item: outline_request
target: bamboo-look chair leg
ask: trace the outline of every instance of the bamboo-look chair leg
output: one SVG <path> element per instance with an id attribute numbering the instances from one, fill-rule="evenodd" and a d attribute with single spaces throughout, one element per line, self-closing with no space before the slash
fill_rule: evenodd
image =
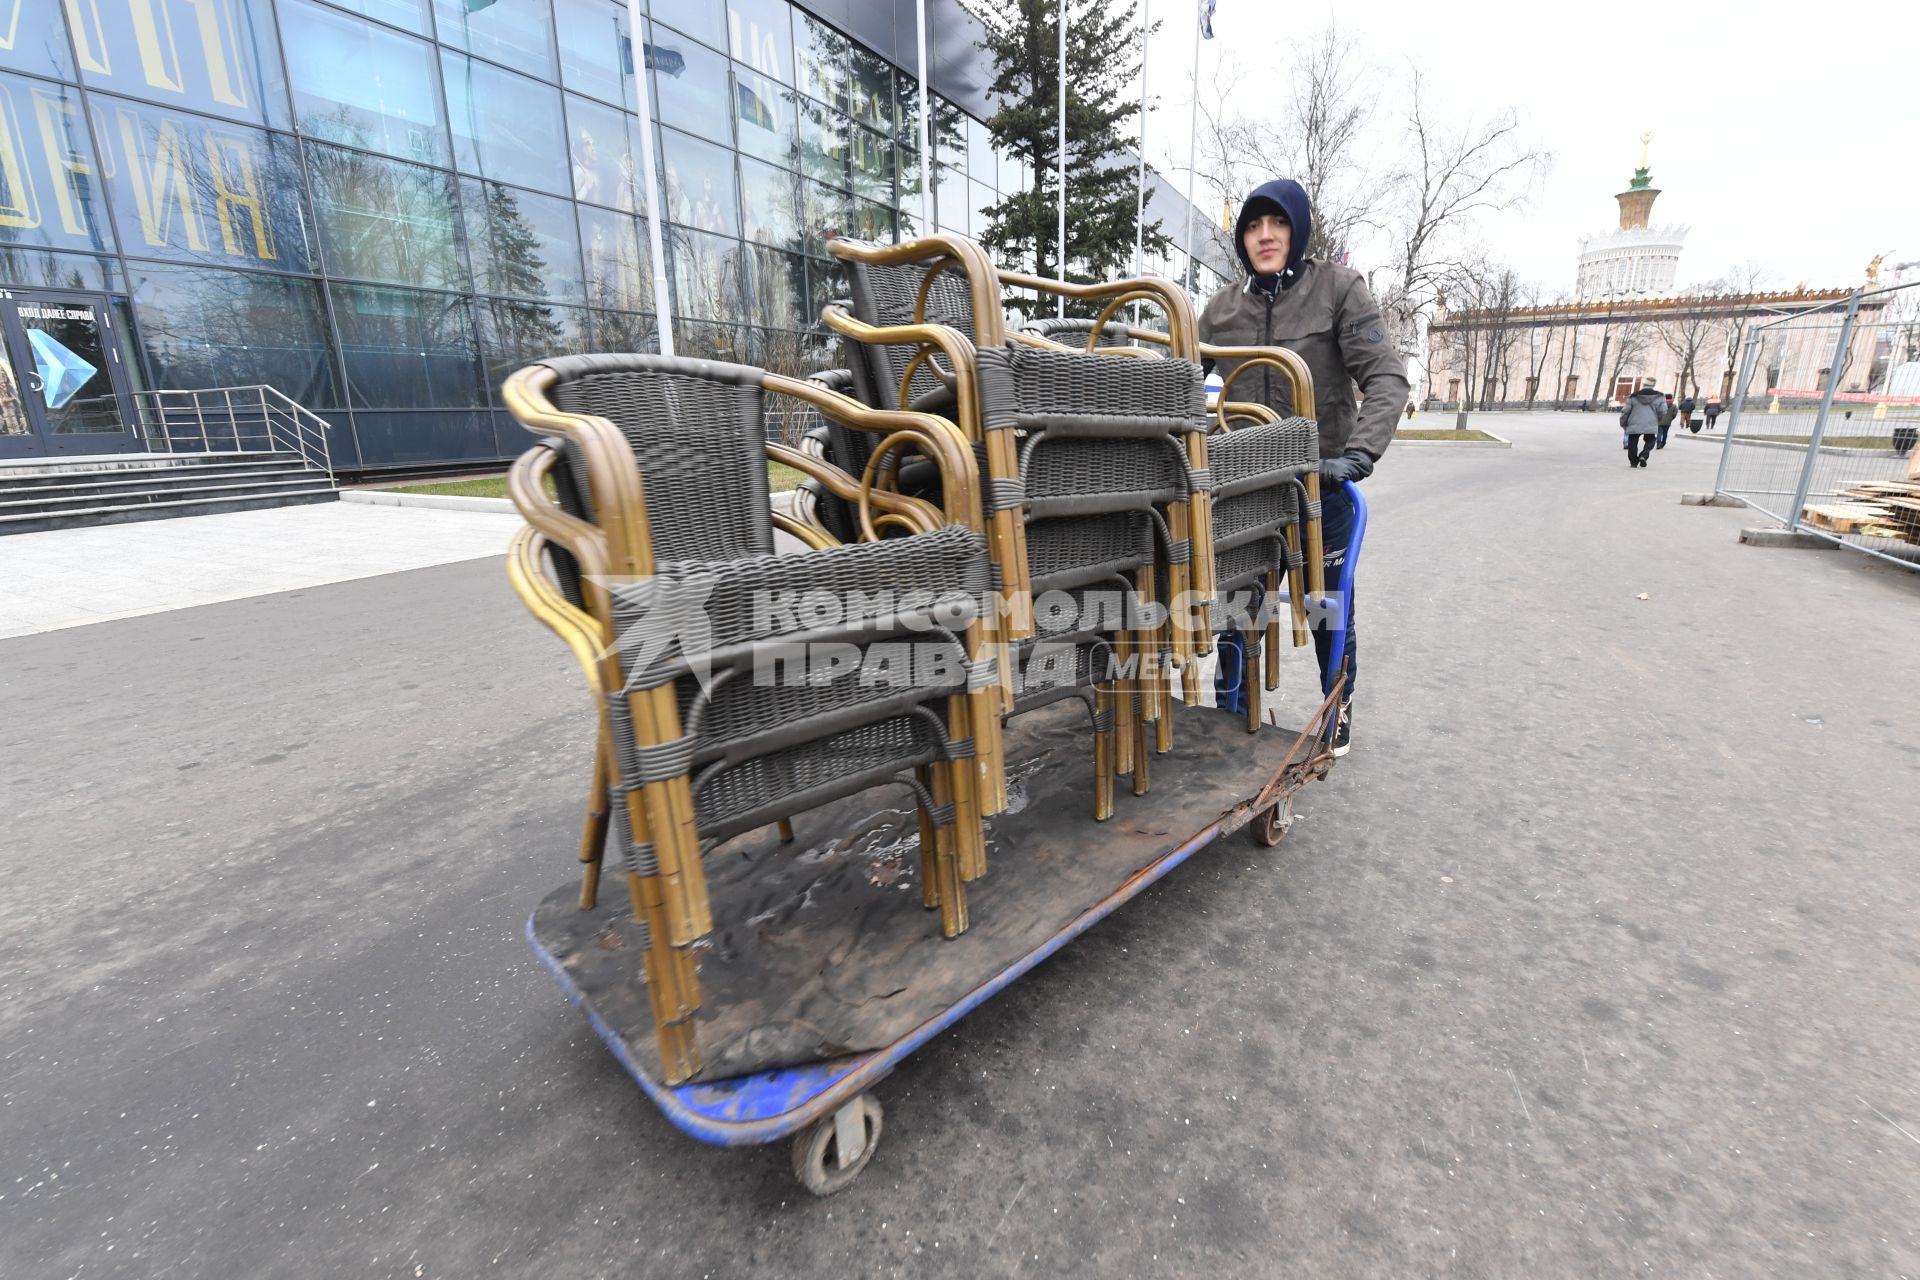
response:
<path id="1" fill-rule="evenodd" d="M 1113 706 L 1116 701 L 1112 684 L 1102 684 L 1095 687 L 1094 698 L 1095 718 L 1103 727 L 1098 728 L 1095 735 L 1095 821 L 1106 821 L 1113 814 L 1115 735 Z"/>
<path id="2" fill-rule="evenodd" d="M 1277 689 L 1280 677 L 1279 647 L 1280 633 L 1277 605 L 1279 594 L 1279 575 L 1277 571 L 1268 571 L 1265 584 L 1266 593 L 1263 599 L 1263 612 L 1266 617 L 1264 642 L 1262 648 L 1264 663 L 1264 688 L 1269 691 Z"/>
<path id="3" fill-rule="evenodd" d="M 663 887 L 659 875 L 644 876 L 627 872 L 630 903 L 635 917 L 648 925 L 649 945 L 643 956 L 643 975 L 647 985 L 664 1077 L 670 1084 L 684 1081 L 700 1070 L 701 1060 L 696 1041 L 694 1017 L 701 1001 L 697 969 L 692 949 L 673 947 L 668 931 Z M 635 843 L 648 844 L 650 831 L 645 809 L 637 792 L 624 794 L 629 827 Z"/>
<path id="4" fill-rule="evenodd" d="M 1173 661 L 1182 667 L 1199 657 L 1199 646 L 1190 611 L 1184 606 L 1191 603 L 1192 583 L 1190 560 L 1186 563 L 1170 563 L 1168 567 L 1168 632 Z M 1169 535 L 1176 544 L 1185 543 L 1191 556 L 1193 542 L 1188 503 L 1170 504 L 1167 512 Z M 1190 704 L 1197 699 L 1197 690 L 1185 689 L 1185 697 Z"/>
<path id="5" fill-rule="evenodd" d="M 1257 677 L 1257 663 L 1260 650 L 1260 631 L 1249 628 L 1241 633 L 1243 656 L 1241 676 L 1243 687 L 1242 693 L 1245 706 L 1247 732 L 1251 734 L 1259 732 L 1263 715 L 1261 682 Z"/>
<path id="6" fill-rule="evenodd" d="M 1135 737 L 1134 766 L 1132 777 L 1132 787 L 1134 796 L 1147 795 L 1150 787 L 1151 757 L 1153 753 L 1149 745 L 1148 736 L 1151 723 L 1142 717 L 1136 717 L 1134 724 Z"/>
<path id="7" fill-rule="evenodd" d="M 597 738 L 588 805 L 579 856 L 583 867 L 583 878 L 579 903 L 579 910 L 590 911 L 597 907 L 597 895 L 610 819 L 611 742 L 603 719 Z"/>
<path id="8" fill-rule="evenodd" d="M 776 825 L 779 836 L 783 842 L 792 843 L 796 838 L 791 819 L 783 818 L 777 821 Z"/>
<path id="9" fill-rule="evenodd" d="M 973 755 L 950 761 L 946 770 L 953 799 L 956 859 L 959 878 L 965 882 L 976 879 L 986 873 L 986 856 L 978 795 L 978 772 Z M 965 695 L 949 698 L 949 735 L 955 741 L 972 738 L 970 701 Z"/>
<path id="10" fill-rule="evenodd" d="M 1310 590 L 1316 598 L 1323 597 L 1326 590 L 1324 574 L 1324 549 L 1321 518 L 1316 517 L 1309 520 L 1307 526 L 1306 570 L 1309 578 Z M 1320 506 L 1322 494 L 1320 477 L 1317 472 L 1311 472 L 1304 478 L 1310 502 L 1316 509 Z"/>
<path id="11" fill-rule="evenodd" d="M 962 637 L 971 662 L 983 661 L 990 654 L 995 655 L 997 680 L 994 685 L 971 692 L 968 696 L 971 724 L 976 745 L 975 774 L 980 813 L 983 819 L 1006 812 L 1008 805 L 1005 776 L 1002 691 L 1013 687 L 1009 676 L 1010 652 L 989 627 L 977 622 Z"/>
<path id="12" fill-rule="evenodd" d="M 1311 642 L 1307 614 L 1306 588 L 1302 569 L 1289 566 L 1287 575 L 1290 597 L 1290 612 L 1293 644 L 1297 649 Z M 1304 519 L 1298 523 L 1289 523 L 1284 530 L 1285 541 L 1290 553 L 1302 553 L 1302 527 Z"/>
<path id="13" fill-rule="evenodd" d="M 1110 705 L 1114 708 L 1115 731 L 1111 772 L 1116 776 L 1132 774 L 1134 766 L 1134 746 L 1135 692 L 1130 680 L 1121 675 L 1110 682 Z M 1124 672 L 1134 650 L 1130 632 L 1123 626 L 1116 632 L 1112 656 Z"/>
<path id="14" fill-rule="evenodd" d="M 916 804 L 919 832 L 919 857 L 923 908 L 930 910 L 940 907 L 940 891 L 937 852 L 937 837 L 930 813 L 924 804 Z M 928 793 L 932 792 L 931 766 L 917 766 L 914 772 L 920 787 Z"/>
<path id="15" fill-rule="evenodd" d="M 935 823 L 935 877 L 938 887 L 942 934 L 948 938 L 956 937 L 968 927 L 966 892 L 960 871 L 956 824 L 951 820 Z M 950 769 L 937 767 L 931 770 L 932 792 L 936 806 L 954 812 Z"/>

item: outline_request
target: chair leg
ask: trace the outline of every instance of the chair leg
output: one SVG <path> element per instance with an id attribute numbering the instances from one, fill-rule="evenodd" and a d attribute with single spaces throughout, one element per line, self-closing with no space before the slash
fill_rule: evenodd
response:
<path id="1" fill-rule="evenodd" d="M 945 771 L 955 813 L 955 842 L 958 873 L 961 880 L 970 881 L 986 874 L 986 857 L 978 794 L 978 773 L 975 757 L 952 760 Z M 949 698 L 949 733 L 955 740 L 972 738 L 969 699 L 963 695 Z"/>
<path id="2" fill-rule="evenodd" d="M 937 909 L 941 901 L 937 855 L 937 838 L 931 815 L 926 805 L 922 803 L 916 806 L 919 831 L 919 858 L 923 908 L 930 910 Z M 931 766 L 917 766 L 914 771 L 919 787 L 930 796 L 933 790 Z"/>
<path id="3" fill-rule="evenodd" d="M 938 888 L 942 934 L 948 938 L 956 937 L 968 927 L 966 893 L 961 873 L 957 824 L 950 818 L 944 822 L 935 822 L 934 870 Z M 936 767 L 931 770 L 932 792 L 937 807 L 951 814 L 957 812 L 952 802 L 951 768 Z"/>
<path id="4" fill-rule="evenodd" d="M 1266 594 L 1263 601 L 1263 611 L 1266 615 L 1265 638 L 1263 646 L 1265 688 L 1270 691 L 1278 688 L 1280 674 L 1279 659 L 1280 630 L 1276 605 L 1279 595 L 1279 573 L 1270 570 L 1266 578 Z"/>
<path id="5" fill-rule="evenodd" d="M 1242 632 L 1243 661 L 1242 665 L 1243 701 L 1245 705 L 1247 731 L 1251 734 L 1259 732 L 1263 715 L 1261 682 L 1257 677 L 1257 661 L 1261 647 L 1259 630 L 1249 629 Z"/>
<path id="6" fill-rule="evenodd" d="M 1110 681 L 1110 704 L 1114 711 L 1115 732 L 1111 773 L 1117 776 L 1131 774 L 1134 766 L 1136 699 L 1131 681 L 1123 677 Z M 1129 633 L 1123 629 L 1116 633 L 1114 654 L 1124 670 L 1133 650 Z"/>
<path id="7" fill-rule="evenodd" d="M 1096 725 L 1094 760 L 1095 772 L 1095 821 L 1105 821 L 1113 814 L 1115 734 L 1114 719 L 1115 694 L 1112 684 L 1102 684 L 1095 687 L 1094 702 Z"/>
<path id="8" fill-rule="evenodd" d="M 795 832 L 790 819 L 782 818 L 777 821 L 776 825 L 779 836 L 783 842 L 792 843 L 796 838 Z"/>
<path id="9" fill-rule="evenodd" d="M 1132 776 L 1133 795 L 1142 796 L 1148 793 L 1150 786 L 1150 761 L 1153 753 L 1149 746 L 1148 735 L 1151 722 L 1137 716 L 1134 722 L 1135 734 L 1134 770 Z"/>
<path id="10" fill-rule="evenodd" d="M 596 745 L 590 792 L 579 857 L 583 867 L 583 879 L 579 903 L 579 910 L 590 911 L 597 907 L 597 895 L 610 819 L 610 802 L 611 744 L 603 721 Z"/>

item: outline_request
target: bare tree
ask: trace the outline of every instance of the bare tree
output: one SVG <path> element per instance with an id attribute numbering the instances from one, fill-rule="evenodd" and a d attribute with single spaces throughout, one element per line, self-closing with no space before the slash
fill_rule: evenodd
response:
<path id="1" fill-rule="evenodd" d="M 1521 139 L 1517 114 L 1511 109 L 1490 121 L 1450 128 L 1440 122 L 1425 95 L 1423 72 L 1411 66 L 1407 132 L 1410 153 L 1405 174 L 1397 185 L 1389 230 L 1395 246 L 1392 276 L 1379 301 L 1398 346 L 1410 355 L 1418 350 L 1422 319 L 1461 260 L 1453 246 L 1477 214 L 1514 203 L 1546 161 L 1545 154 L 1526 145 Z"/>
<path id="2" fill-rule="evenodd" d="M 1729 310 L 1722 328 L 1725 345 L 1725 359 L 1721 393 L 1723 400 L 1730 400 L 1735 393 L 1734 382 L 1738 375 L 1743 345 L 1755 311 L 1750 300 L 1758 290 L 1766 272 L 1759 264 L 1749 261 L 1719 278 L 1709 288 L 1727 301 Z"/>
<path id="3" fill-rule="evenodd" d="M 1618 387 L 1622 369 L 1630 369 L 1648 350 L 1652 340 L 1651 327 L 1646 321 L 1628 320 L 1619 325 L 1614 336 L 1614 358 L 1606 384 L 1608 388 Z"/>
<path id="4" fill-rule="evenodd" d="M 1724 300 L 1713 288 L 1684 291 L 1679 298 L 1681 308 L 1678 314 L 1662 320 L 1654 327 L 1660 343 L 1678 359 L 1679 367 L 1677 392 L 1682 396 L 1698 396 L 1701 390 L 1696 367 L 1706 350 L 1717 349 L 1724 322 Z"/>

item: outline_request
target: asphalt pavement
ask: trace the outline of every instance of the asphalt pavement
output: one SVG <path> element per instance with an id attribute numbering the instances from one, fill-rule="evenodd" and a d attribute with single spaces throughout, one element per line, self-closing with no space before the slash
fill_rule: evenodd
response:
<path id="1" fill-rule="evenodd" d="M 793 1183 L 785 1148 L 712 1149 L 681 1136 L 641 1095 L 536 963 L 521 934 L 533 903 L 573 874 L 591 711 L 569 656 L 511 597 L 498 559 L 474 560 L 0 641 L 0 1275 L 11 1277 L 606 1276 L 1892 1276 L 1920 1274 L 1920 911 L 1914 778 L 1920 763 L 1920 576 L 1847 553 L 1741 547 L 1742 512 L 1679 506 L 1678 493 L 1710 487 L 1715 451 L 1689 440 L 1631 471 L 1605 418 L 1503 415 L 1485 420 L 1513 449 L 1396 448 L 1366 485 L 1374 520 L 1359 574 L 1361 662 L 1353 754 L 1301 798 L 1302 819 L 1275 852 L 1239 837 L 1208 850 L 914 1056 L 878 1088 L 887 1130 L 871 1168 L 842 1196 L 816 1201 Z M 1311 664 L 1289 652 L 1288 688 L 1304 708 Z"/>

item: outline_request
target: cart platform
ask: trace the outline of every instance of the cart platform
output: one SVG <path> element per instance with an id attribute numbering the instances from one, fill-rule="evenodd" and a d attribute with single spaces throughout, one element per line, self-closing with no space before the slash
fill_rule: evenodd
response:
<path id="1" fill-rule="evenodd" d="M 1213 841 L 1261 818 L 1268 826 L 1291 816 L 1291 791 L 1332 764 L 1324 738 L 1331 697 L 1302 732 L 1266 725 L 1251 735 L 1243 718 L 1206 707 L 1177 708 L 1171 753 L 1151 757 L 1149 795 L 1134 796 L 1122 778 L 1110 821 L 1093 823 L 1093 771 L 1083 706 L 1070 700 L 1011 720 L 1005 733 L 1010 811 L 988 821 L 988 874 L 968 885 L 970 929 L 943 941 L 935 914 L 921 909 L 916 817 L 904 792 L 870 791 L 798 816 L 792 844 L 769 831 L 709 855 L 707 873 L 716 929 L 701 945 L 699 1039 L 705 1068 L 694 1083 L 663 1087 L 647 993 L 639 975 L 640 942 L 623 893 L 604 893 L 598 911 L 578 911 L 576 884 L 557 889 L 537 907 L 526 927 L 533 949 L 625 1068 L 676 1125 L 695 1139 L 726 1145 L 767 1143 L 803 1128 L 863 1093 L 911 1052 Z"/>

